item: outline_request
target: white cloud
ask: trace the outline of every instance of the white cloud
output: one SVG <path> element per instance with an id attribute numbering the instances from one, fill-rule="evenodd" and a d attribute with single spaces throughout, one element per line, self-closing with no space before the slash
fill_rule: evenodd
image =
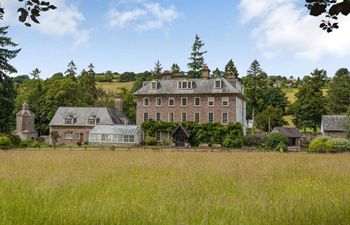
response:
<path id="1" fill-rule="evenodd" d="M 111 9 L 108 15 L 109 23 L 110 27 L 125 28 L 131 28 L 140 31 L 150 30 L 163 28 L 174 20 L 178 18 L 179 14 L 174 6 L 167 7 L 163 7 L 158 3 L 148 3 L 144 1 L 137 1 L 137 7 L 132 9 L 123 10 Z"/>
<path id="2" fill-rule="evenodd" d="M 263 53 L 267 57 L 276 57 L 281 54 L 286 55 L 292 55 L 299 58 L 313 60 L 317 60 L 327 56 L 342 57 L 350 55 L 350 46 L 348 40 L 350 33 L 350 17 L 340 17 L 339 22 L 340 28 L 331 33 L 327 33 L 319 28 L 321 18 L 310 16 L 305 8 L 298 6 L 296 0 L 241 0 L 239 7 L 241 14 L 241 22 L 246 23 L 251 22 L 255 28 L 252 31 L 252 37 L 257 41 L 257 46 Z"/>
<path id="3" fill-rule="evenodd" d="M 69 37 L 73 38 L 75 42 L 74 46 L 87 42 L 89 38 L 89 30 L 81 28 L 81 24 L 85 19 L 83 15 L 75 5 L 66 3 L 65 0 L 51 0 L 50 2 L 58 8 L 44 13 L 39 17 L 40 25 L 34 24 L 31 29 L 35 29 L 42 33 L 47 35 L 51 35 L 61 37 Z M 19 2 L 12 0 L 6 0 L 1 2 L 5 9 L 5 19 L 4 21 L 10 24 L 19 24 L 17 20 L 17 15 L 16 11 L 19 6 L 24 3 L 17 4 Z M 21 26 L 25 25 L 20 24 Z"/>

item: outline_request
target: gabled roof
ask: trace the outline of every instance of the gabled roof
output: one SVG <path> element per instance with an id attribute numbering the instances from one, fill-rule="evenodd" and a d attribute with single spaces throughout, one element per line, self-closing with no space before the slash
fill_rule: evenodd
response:
<path id="1" fill-rule="evenodd" d="M 117 124 L 124 124 L 123 118 L 125 118 L 124 114 L 117 109 L 113 109 L 105 107 L 59 107 L 51 121 L 49 125 L 52 126 L 95 126 L 93 125 L 87 125 L 87 121 L 91 116 L 95 116 L 99 120 L 98 124 L 106 124 L 110 125 Z M 73 116 L 71 117 L 76 118 L 76 122 L 73 124 L 65 124 L 65 119 L 69 116 Z"/>
<path id="2" fill-rule="evenodd" d="M 221 78 L 222 82 L 222 88 L 215 88 L 215 81 L 218 79 L 187 79 L 182 79 L 158 80 L 158 86 L 157 90 L 151 89 L 151 83 L 144 84 L 146 85 L 134 93 L 136 95 L 144 95 L 175 94 L 219 94 L 223 93 L 228 94 L 236 93 L 241 94 L 241 88 L 238 82 L 233 81 L 229 81 L 225 78 Z M 177 83 L 180 81 L 185 81 L 185 80 L 193 82 L 193 89 L 178 89 Z"/>
<path id="3" fill-rule="evenodd" d="M 298 138 L 302 137 L 302 135 L 299 131 L 299 130 L 295 128 L 281 127 L 275 127 L 272 132 L 276 132 L 280 133 L 289 138 Z"/>
<path id="4" fill-rule="evenodd" d="M 346 125 L 347 116 L 345 115 L 323 115 L 322 118 L 322 125 L 323 131 L 331 131 L 344 132 L 345 130 L 345 123 Z"/>
<path id="5" fill-rule="evenodd" d="M 183 127 L 181 126 L 179 126 L 173 131 L 172 136 L 172 137 L 180 130 L 184 131 L 185 135 L 186 133 L 187 138 L 189 138 L 191 136 L 189 132 Z"/>
<path id="6" fill-rule="evenodd" d="M 90 132 L 90 134 L 104 134 L 123 135 L 135 135 L 139 133 L 140 131 L 140 127 L 135 125 L 96 125 Z"/>

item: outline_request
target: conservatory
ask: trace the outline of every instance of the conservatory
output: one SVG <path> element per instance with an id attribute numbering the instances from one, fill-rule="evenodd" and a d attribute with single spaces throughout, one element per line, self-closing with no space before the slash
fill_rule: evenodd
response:
<path id="1" fill-rule="evenodd" d="M 141 130 L 139 126 L 133 125 L 96 125 L 91 131 L 89 135 L 89 142 L 90 144 L 113 145 L 119 145 L 128 146 L 137 145 L 141 143 Z"/>

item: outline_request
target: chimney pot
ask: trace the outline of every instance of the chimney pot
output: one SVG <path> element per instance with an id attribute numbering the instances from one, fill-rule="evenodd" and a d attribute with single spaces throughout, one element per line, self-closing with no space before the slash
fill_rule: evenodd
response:
<path id="1" fill-rule="evenodd" d="M 118 96 L 115 97 L 115 109 L 116 109 L 122 112 L 123 110 L 123 102 L 122 97 L 118 95 Z"/>

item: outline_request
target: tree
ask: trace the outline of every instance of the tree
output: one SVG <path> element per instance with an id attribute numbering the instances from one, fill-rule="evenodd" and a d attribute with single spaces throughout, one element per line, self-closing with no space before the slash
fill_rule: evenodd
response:
<path id="1" fill-rule="evenodd" d="M 218 69 L 220 68 L 216 68 L 213 72 L 213 77 L 215 78 L 219 78 L 223 77 L 223 72 Z"/>
<path id="2" fill-rule="evenodd" d="M 85 71 L 84 69 L 78 79 L 80 85 L 80 89 L 83 94 L 83 102 L 89 106 L 95 105 L 94 104 L 97 98 L 97 93 L 95 77 L 95 73 L 92 66 L 91 65 L 93 64 L 90 64 L 89 67 L 89 71 Z"/>
<path id="3" fill-rule="evenodd" d="M 65 73 L 66 76 L 72 78 L 74 80 L 77 73 L 76 70 L 77 72 L 77 68 L 73 60 L 71 60 L 67 66 L 67 69 Z"/>
<path id="4" fill-rule="evenodd" d="M 15 68 L 11 65 L 9 63 L 10 60 L 16 57 L 20 50 L 21 49 L 13 49 L 18 45 L 12 41 L 10 37 L 7 36 L 7 31 L 8 27 L 0 27 L 0 66 L 1 64 L 0 71 L 0 132 L 10 132 L 12 127 L 12 122 L 13 115 L 12 113 L 14 109 L 15 97 L 15 92 L 13 80 L 7 75 L 9 74 L 17 72 Z"/>
<path id="5" fill-rule="evenodd" d="M 162 71 L 163 69 L 161 63 L 160 64 L 159 59 L 155 64 L 155 66 L 153 70 L 152 71 L 152 75 L 153 79 L 161 79 L 162 75 Z"/>
<path id="6" fill-rule="evenodd" d="M 57 145 L 58 140 L 60 137 L 59 133 L 57 132 L 59 131 L 51 131 L 51 133 L 50 133 L 53 146 L 54 150 L 56 147 L 56 143 Z"/>
<path id="7" fill-rule="evenodd" d="M 340 68 L 336 73 L 332 81 L 330 82 L 328 92 L 328 107 L 331 112 L 331 113 L 338 114 L 342 114 L 346 113 L 348 108 L 350 105 L 350 72 L 345 68 Z"/>
<path id="8" fill-rule="evenodd" d="M 94 70 L 95 68 L 93 64 L 91 62 L 88 67 L 88 72 L 94 74 L 95 75 L 96 74 Z"/>
<path id="9" fill-rule="evenodd" d="M 204 64 L 204 59 L 203 55 L 208 52 L 206 51 L 201 51 L 202 47 L 205 45 L 200 38 L 198 34 L 195 37 L 195 39 L 192 49 L 191 57 L 189 58 L 190 62 L 187 64 L 190 70 L 187 75 L 191 78 L 200 78 L 201 76 L 201 72 L 203 68 Z"/>
<path id="10" fill-rule="evenodd" d="M 235 77 L 237 78 L 239 75 L 238 71 L 232 59 L 231 58 L 227 64 L 226 63 L 224 75 L 225 77 L 229 77 L 228 76 L 230 73 Z"/>
<path id="11" fill-rule="evenodd" d="M 305 132 L 307 128 L 312 128 L 316 132 L 318 127 L 320 127 L 322 115 L 326 112 L 325 98 L 321 90 L 311 82 L 309 82 L 302 85 L 299 89 L 296 95 L 296 99 L 297 98 L 295 102 L 292 106 L 293 116 L 293 123 L 300 129 L 304 129 Z"/>
<path id="12" fill-rule="evenodd" d="M 136 99 L 132 92 L 125 88 L 122 88 L 120 93 L 119 93 L 122 98 L 123 102 L 123 112 L 132 124 L 136 122 Z"/>
<path id="13" fill-rule="evenodd" d="M 259 129 L 267 132 L 271 132 L 271 131 L 274 127 L 286 125 L 286 121 L 283 119 L 284 114 L 281 108 L 276 108 L 270 105 L 265 109 L 265 110 L 256 114 L 255 121 L 255 127 Z"/>
<path id="14" fill-rule="evenodd" d="M 33 78 L 35 80 L 40 79 L 40 77 L 41 71 L 37 68 L 35 68 L 30 74 Z"/>
<path id="15" fill-rule="evenodd" d="M 349 106 L 347 113 L 347 117 L 345 126 L 346 136 L 349 140 L 350 138 L 350 108 Z"/>
<path id="16" fill-rule="evenodd" d="M 275 108 L 278 108 L 282 110 L 283 114 L 285 113 L 289 103 L 286 95 L 282 90 L 281 88 L 269 87 L 264 91 L 263 97 L 264 99 L 264 103 L 261 109 L 267 108 L 267 106 L 271 106 Z"/>
<path id="17" fill-rule="evenodd" d="M 25 0 L 27 1 L 22 0 L 18 0 L 18 1 L 23 3 L 24 5 L 17 10 L 20 14 L 18 18 L 19 21 L 23 23 L 27 26 L 30 27 L 32 22 L 39 24 L 38 18 L 41 14 L 43 12 L 56 9 L 57 7 L 51 4 L 47 1 L 31 0 Z M 4 19 L 3 18 L 4 12 L 5 14 L 4 8 L 0 7 L 0 19 Z"/>
<path id="18" fill-rule="evenodd" d="M 306 6 L 310 12 L 310 15 L 315 16 L 325 15 L 326 19 L 321 21 L 320 28 L 328 32 L 332 32 L 334 29 L 338 29 L 339 27 L 337 22 L 333 22 L 338 19 L 339 14 L 341 14 L 347 16 L 350 12 L 350 1 L 348 0 L 337 1 L 335 0 L 306 0 Z"/>
<path id="19" fill-rule="evenodd" d="M 315 85 L 320 89 L 324 88 L 326 85 L 328 81 L 327 72 L 325 70 L 321 70 L 315 69 L 311 74 L 311 82 Z"/>
<path id="20" fill-rule="evenodd" d="M 173 75 L 180 72 L 181 70 L 179 66 L 177 65 L 179 64 L 174 63 L 171 67 L 171 74 Z"/>

